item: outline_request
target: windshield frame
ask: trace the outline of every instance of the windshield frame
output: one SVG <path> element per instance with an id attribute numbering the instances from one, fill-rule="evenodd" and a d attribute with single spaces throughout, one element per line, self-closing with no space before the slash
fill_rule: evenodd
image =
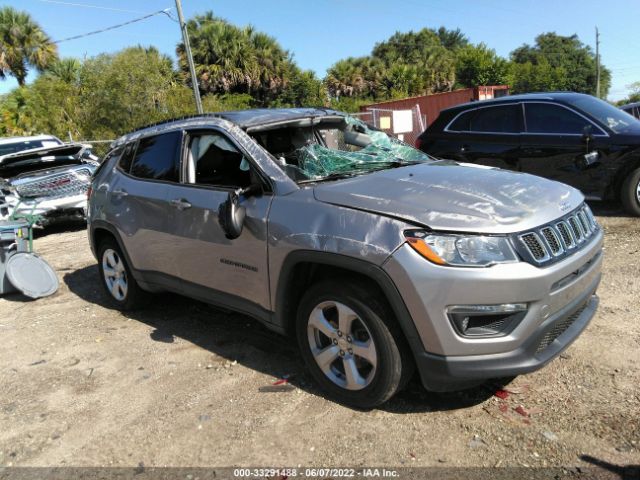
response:
<path id="1" fill-rule="evenodd" d="M 293 120 L 289 122 L 278 122 L 277 127 L 265 128 L 261 126 L 254 126 L 247 134 L 258 133 L 265 133 L 272 129 L 296 128 L 302 126 L 311 128 L 313 137 L 315 141 L 311 144 L 296 148 L 295 152 L 301 151 L 314 146 L 332 151 L 338 155 L 352 153 L 357 154 L 365 149 L 378 150 L 387 154 L 378 161 L 372 161 L 370 165 L 359 164 L 355 158 L 353 168 L 333 171 L 325 175 L 317 176 L 311 175 L 298 165 L 292 163 L 282 164 L 282 158 L 277 158 L 275 154 L 263 147 L 274 161 L 294 183 L 301 185 L 326 181 L 331 181 L 363 175 L 389 169 L 437 161 L 438 159 L 422 151 L 390 134 L 371 125 L 349 114 L 339 114 L 345 122 L 335 123 L 336 113 L 327 116 L 328 122 L 324 122 L 324 116 L 313 116 L 308 123 L 301 125 L 301 119 Z M 360 149 L 352 151 L 329 147 L 320 131 L 335 129 L 345 132 L 349 130 L 369 136 L 372 134 L 385 136 L 390 144 L 394 144 L 409 149 L 422 159 L 404 158 L 399 155 L 394 155 L 391 149 L 385 149 L 383 145 L 376 144 L 373 139 L 365 146 L 350 144 L 356 146 L 360 146 Z M 299 170 L 301 174 L 309 178 L 295 178 L 287 172 L 287 167 L 293 167 Z M 362 152 L 362 156 L 370 152 Z"/>

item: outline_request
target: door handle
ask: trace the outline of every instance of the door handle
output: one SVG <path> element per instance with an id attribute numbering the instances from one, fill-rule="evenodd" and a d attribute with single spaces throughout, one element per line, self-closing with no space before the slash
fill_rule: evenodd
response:
<path id="1" fill-rule="evenodd" d="M 121 197 L 125 197 L 129 195 L 127 191 L 123 189 L 118 189 L 111 192 L 116 196 Z"/>
<path id="2" fill-rule="evenodd" d="M 185 210 L 192 207 L 191 203 L 190 203 L 184 199 L 174 199 L 170 201 L 171 205 L 179 210 Z"/>
<path id="3" fill-rule="evenodd" d="M 469 146 L 467 145 L 462 145 L 460 148 L 460 152 L 466 152 L 469 148 Z"/>

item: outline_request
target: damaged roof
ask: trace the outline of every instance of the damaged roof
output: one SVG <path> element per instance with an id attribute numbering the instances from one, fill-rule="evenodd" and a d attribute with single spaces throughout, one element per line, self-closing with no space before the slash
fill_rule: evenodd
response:
<path id="1" fill-rule="evenodd" d="M 281 123 L 306 118 L 344 115 L 344 113 L 328 108 L 259 108 L 254 109 L 220 112 L 199 114 L 171 119 L 147 125 L 124 135 L 113 142 L 110 146 L 115 147 L 132 139 L 170 129 L 179 125 L 182 127 L 191 124 L 198 125 L 210 118 L 219 118 L 233 123 L 244 130 L 258 126 Z"/>
<path id="2" fill-rule="evenodd" d="M 220 112 L 214 114 L 214 116 L 220 117 L 232 122 L 244 129 L 260 125 L 283 122 L 304 118 L 317 117 L 340 114 L 341 113 L 332 109 L 316 108 L 264 108 L 260 109 L 256 109 Z"/>

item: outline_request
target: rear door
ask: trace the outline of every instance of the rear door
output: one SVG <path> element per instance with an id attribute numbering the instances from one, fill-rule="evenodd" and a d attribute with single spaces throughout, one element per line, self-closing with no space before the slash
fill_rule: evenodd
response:
<path id="1" fill-rule="evenodd" d="M 188 131 L 183 154 L 182 183 L 169 186 L 167 199 L 170 206 L 171 242 L 174 256 L 178 263 L 178 275 L 183 282 L 184 292 L 191 296 L 228 305 L 251 314 L 254 308 L 270 310 L 267 252 L 267 217 L 272 198 L 269 192 L 240 199 L 246 210 L 246 217 L 242 234 L 237 239 L 227 239 L 219 221 L 219 207 L 227 198 L 229 192 L 258 182 L 268 191 L 268 186 L 258 172 L 257 168 L 251 159 L 226 132 L 216 129 Z"/>
<path id="2" fill-rule="evenodd" d="M 609 152 L 608 135 L 594 123 L 574 110 L 559 104 L 544 102 L 524 102 L 526 132 L 522 137 L 520 157 L 520 167 L 522 171 L 559 181 L 578 188 L 586 194 L 601 187 L 601 182 L 597 178 L 601 173 L 599 168 Z M 592 133 L 588 140 L 585 134 L 585 126 Z"/>
<path id="3" fill-rule="evenodd" d="M 519 104 L 507 104 L 483 107 L 461 113 L 445 128 L 451 149 L 445 157 L 467 162 L 508 169 L 517 170 L 517 165 L 520 137 L 522 129 L 522 111 Z"/>
<path id="4" fill-rule="evenodd" d="M 168 220 L 170 210 L 167 202 L 168 186 L 179 182 L 180 155 L 183 132 L 176 131 L 147 137 L 127 147 L 117 167 L 122 174 L 116 175 L 109 194 L 110 221 L 118 228 L 121 238 L 134 268 L 144 272 L 158 283 L 164 283 L 168 280 L 167 276 L 176 276 L 172 239 L 169 234 L 170 226 Z"/>

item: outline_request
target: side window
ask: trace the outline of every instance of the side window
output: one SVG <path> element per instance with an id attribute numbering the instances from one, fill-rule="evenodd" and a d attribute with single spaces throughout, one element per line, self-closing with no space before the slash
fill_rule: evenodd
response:
<path id="1" fill-rule="evenodd" d="M 448 130 L 453 131 L 469 131 L 470 121 L 472 117 L 475 113 L 475 110 L 473 110 L 468 112 L 460 114 L 453 122 L 449 127 Z"/>
<path id="2" fill-rule="evenodd" d="M 191 135 L 187 157 L 185 182 L 190 184 L 216 186 L 227 188 L 245 188 L 251 184 L 251 164 L 229 139 L 222 134 L 214 131 L 210 131 Z"/>
<path id="3" fill-rule="evenodd" d="M 179 182 L 180 152 L 182 132 L 178 131 L 144 138 L 139 141 L 131 167 L 131 175 L 139 178 L 177 182 Z"/>
<path id="4" fill-rule="evenodd" d="M 481 108 L 475 111 L 475 115 L 470 118 L 469 130 L 475 132 L 500 133 L 520 133 L 520 117 L 521 107 L 518 103 L 514 105 L 510 105 Z"/>
<path id="5" fill-rule="evenodd" d="M 525 103 L 525 110 L 527 133 L 565 134 L 583 134 L 585 125 L 593 126 L 588 120 L 565 108 L 553 104 L 537 103 Z"/>
<path id="6" fill-rule="evenodd" d="M 132 143 L 127 144 L 118 163 L 118 167 L 123 171 L 127 173 L 130 171 L 133 158 L 133 154 L 135 149 L 135 142 L 130 142 Z"/>
<path id="7" fill-rule="evenodd" d="M 124 149 L 120 146 L 116 148 L 109 151 L 102 160 L 94 172 L 92 176 L 94 178 L 98 176 L 101 171 L 105 168 L 105 166 L 113 162 L 119 162 L 119 158 L 122 154 Z"/>

